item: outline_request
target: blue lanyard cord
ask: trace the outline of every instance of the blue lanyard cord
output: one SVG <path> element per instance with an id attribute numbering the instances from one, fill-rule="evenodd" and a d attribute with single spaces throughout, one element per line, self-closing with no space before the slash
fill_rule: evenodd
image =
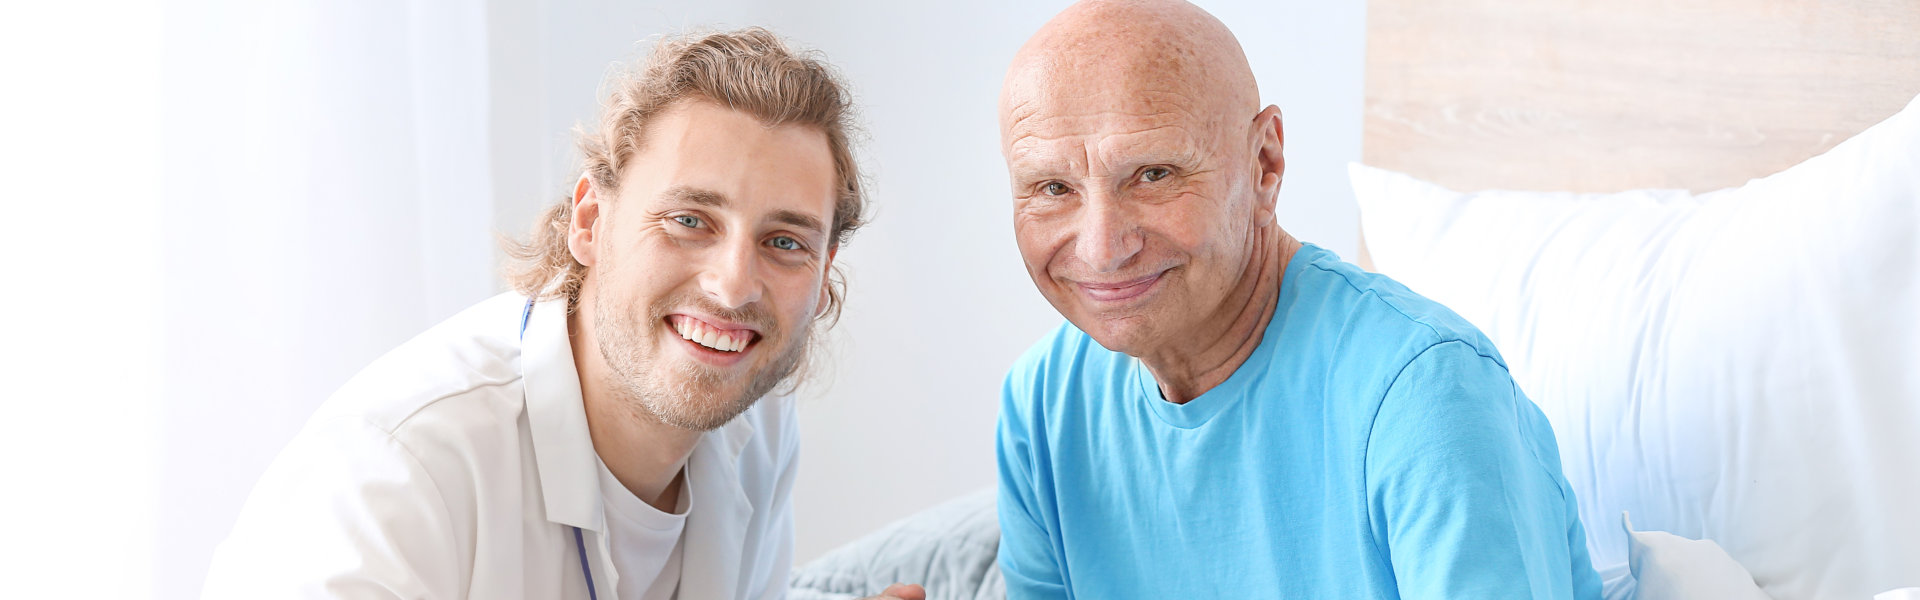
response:
<path id="1" fill-rule="evenodd" d="M 519 334 L 520 339 L 524 342 L 524 337 L 529 321 L 532 310 L 534 306 L 534 298 L 530 297 L 525 305 L 521 319 Z"/>
<path id="2" fill-rule="evenodd" d="M 582 531 L 577 527 L 571 527 L 576 545 L 576 549 L 588 591 L 590 600 L 597 600 L 597 595 L 590 566 L 585 549 Z M 530 297 L 522 313 L 519 336 L 523 340 L 535 301 Z"/>
<path id="3" fill-rule="evenodd" d="M 583 535 L 581 531 L 578 527 L 572 527 L 576 543 L 576 547 L 589 594 L 590 600 L 597 600 L 597 596 L 590 567 L 584 547 Z"/>

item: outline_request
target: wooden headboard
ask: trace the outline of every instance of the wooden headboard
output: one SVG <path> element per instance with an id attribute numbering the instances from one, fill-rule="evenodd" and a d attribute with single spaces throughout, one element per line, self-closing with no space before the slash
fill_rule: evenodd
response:
<path id="1" fill-rule="evenodd" d="M 1461 190 L 1500 188 L 1605 192 L 1650 187 L 1708 190 L 1734 186 L 1808 159 L 1896 112 L 1920 91 L 1920 0 L 1373 0 L 1369 2 L 1363 161 Z"/>

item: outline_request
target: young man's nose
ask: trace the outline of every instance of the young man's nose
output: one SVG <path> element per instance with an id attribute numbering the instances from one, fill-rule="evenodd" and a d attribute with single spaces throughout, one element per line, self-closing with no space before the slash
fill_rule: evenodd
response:
<path id="1" fill-rule="evenodd" d="M 761 298 L 764 286 L 759 274 L 757 260 L 758 244 L 751 240 L 730 240 L 724 244 L 717 246 L 707 258 L 709 262 L 700 280 L 701 287 L 706 294 L 726 308 L 737 309 L 757 301 Z"/>

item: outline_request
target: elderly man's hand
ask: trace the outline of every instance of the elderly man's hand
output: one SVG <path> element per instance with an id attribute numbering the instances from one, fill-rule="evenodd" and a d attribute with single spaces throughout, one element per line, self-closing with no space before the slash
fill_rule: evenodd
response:
<path id="1" fill-rule="evenodd" d="M 867 598 L 861 600 L 926 600 L 926 592 L 919 584 L 909 584 L 895 583 L 883 590 L 880 595 Z"/>

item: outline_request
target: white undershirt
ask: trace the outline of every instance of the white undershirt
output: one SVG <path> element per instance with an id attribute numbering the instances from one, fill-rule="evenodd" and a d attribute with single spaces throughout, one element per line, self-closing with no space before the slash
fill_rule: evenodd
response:
<path id="1" fill-rule="evenodd" d="M 617 595 L 620 600 L 671 600 L 676 593 L 681 576 L 682 548 L 681 538 L 692 501 L 691 486 L 684 468 L 676 509 L 672 514 L 660 511 L 628 491 L 601 461 L 595 460 L 598 465 L 612 561 L 618 573 Z"/>

